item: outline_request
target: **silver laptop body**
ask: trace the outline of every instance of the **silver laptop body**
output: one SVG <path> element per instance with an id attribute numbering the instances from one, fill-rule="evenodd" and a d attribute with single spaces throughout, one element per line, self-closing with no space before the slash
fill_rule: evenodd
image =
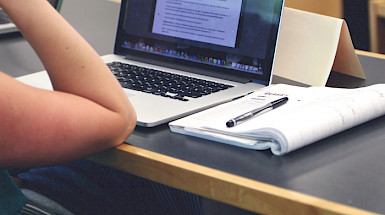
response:
<path id="1" fill-rule="evenodd" d="M 280 20 L 284 1 L 280 0 L 273 1 L 269 0 L 238 0 L 224 1 L 212 0 L 198 1 L 140 0 L 122 0 L 114 51 L 114 54 L 101 57 L 107 63 L 116 61 L 124 63 L 182 75 L 189 76 L 233 86 L 227 89 L 197 98 L 184 97 L 185 101 L 174 99 L 172 93 L 168 96 L 161 96 L 135 90 L 123 88 L 136 110 L 138 118 L 137 125 L 147 127 L 153 127 L 222 103 L 227 102 L 270 84 L 272 76 L 272 70 L 279 29 Z"/>

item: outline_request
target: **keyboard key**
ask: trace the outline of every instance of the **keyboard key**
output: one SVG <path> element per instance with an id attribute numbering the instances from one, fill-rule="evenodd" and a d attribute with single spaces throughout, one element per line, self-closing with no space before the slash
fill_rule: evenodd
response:
<path id="1" fill-rule="evenodd" d="M 143 92 L 166 97 L 183 101 L 187 101 L 192 98 L 197 98 L 226 89 L 230 88 L 233 86 L 205 80 L 161 71 L 137 66 L 118 62 L 113 62 L 107 64 L 112 72 L 120 83 L 122 87 Z"/>

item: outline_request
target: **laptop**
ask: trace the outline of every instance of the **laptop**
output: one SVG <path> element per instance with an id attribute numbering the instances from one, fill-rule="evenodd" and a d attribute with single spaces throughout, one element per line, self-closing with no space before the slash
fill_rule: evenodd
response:
<path id="1" fill-rule="evenodd" d="M 18 30 L 14 23 L 9 18 L 5 12 L 0 8 L 0 34 L 4 34 L 8 33 L 17 32 Z M 61 6 L 62 0 L 48 0 L 52 5 L 54 7 L 59 11 Z"/>
<path id="2" fill-rule="evenodd" d="M 153 127 L 234 99 L 271 84 L 272 72 L 281 16 L 284 0 L 226 0 L 196 0 L 192 1 L 158 0 L 122 0 L 114 50 L 114 54 L 102 56 L 103 60 L 108 64 L 121 83 L 126 94 L 136 109 L 138 120 L 137 125 L 147 127 Z M 130 84 L 130 76 L 142 76 L 135 73 L 122 78 L 120 72 L 125 67 L 146 73 L 153 73 L 150 79 L 157 76 L 158 71 L 170 73 L 168 81 L 164 81 L 154 87 L 142 88 L 135 86 L 139 83 L 147 80 L 137 80 Z M 199 87 L 201 82 L 195 80 L 200 78 L 204 82 L 215 83 L 212 87 L 221 86 L 220 90 L 213 90 L 209 89 L 199 95 L 195 95 L 184 88 L 185 83 L 197 82 Z M 189 77 L 180 83 L 175 84 L 169 82 L 182 79 L 179 75 Z M 159 86 L 170 86 L 170 90 L 159 89 Z M 202 86 L 197 88 L 208 89 Z"/>
<path id="3" fill-rule="evenodd" d="M 144 127 L 154 127 L 188 115 L 243 96 L 262 87 L 268 86 L 271 82 L 275 52 L 284 0 L 176 0 L 122 0 L 115 42 L 114 53 L 102 57 L 121 84 L 137 113 L 137 125 Z M 49 81 L 47 74 L 44 79 L 37 74 L 29 76 L 28 81 L 23 78 L 19 79 L 37 86 Z"/>

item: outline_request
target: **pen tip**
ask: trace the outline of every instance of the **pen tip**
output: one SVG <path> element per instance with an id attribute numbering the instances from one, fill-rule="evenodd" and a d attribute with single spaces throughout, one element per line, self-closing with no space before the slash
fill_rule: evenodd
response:
<path id="1" fill-rule="evenodd" d="M 234 120 L 229 120 L 226 124 L 227 127 L 233 127 L 235 124 Z"/>

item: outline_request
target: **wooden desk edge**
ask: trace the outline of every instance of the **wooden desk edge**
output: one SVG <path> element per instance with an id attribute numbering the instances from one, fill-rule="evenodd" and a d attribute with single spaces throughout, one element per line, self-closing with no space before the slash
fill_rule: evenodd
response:
<path id="1" fill-rule="evenodd" d="M 126 144 L 123 144 L 117 147 L 92 156 L 89 159 L 107 166 L 164 184 L 232 205 L 241 208 L 258 213 L 267 214 L 376 214 L 371 212 L 336 203 L 267 184 L 245 178 L 213 169 L 174 158 Z"/>

